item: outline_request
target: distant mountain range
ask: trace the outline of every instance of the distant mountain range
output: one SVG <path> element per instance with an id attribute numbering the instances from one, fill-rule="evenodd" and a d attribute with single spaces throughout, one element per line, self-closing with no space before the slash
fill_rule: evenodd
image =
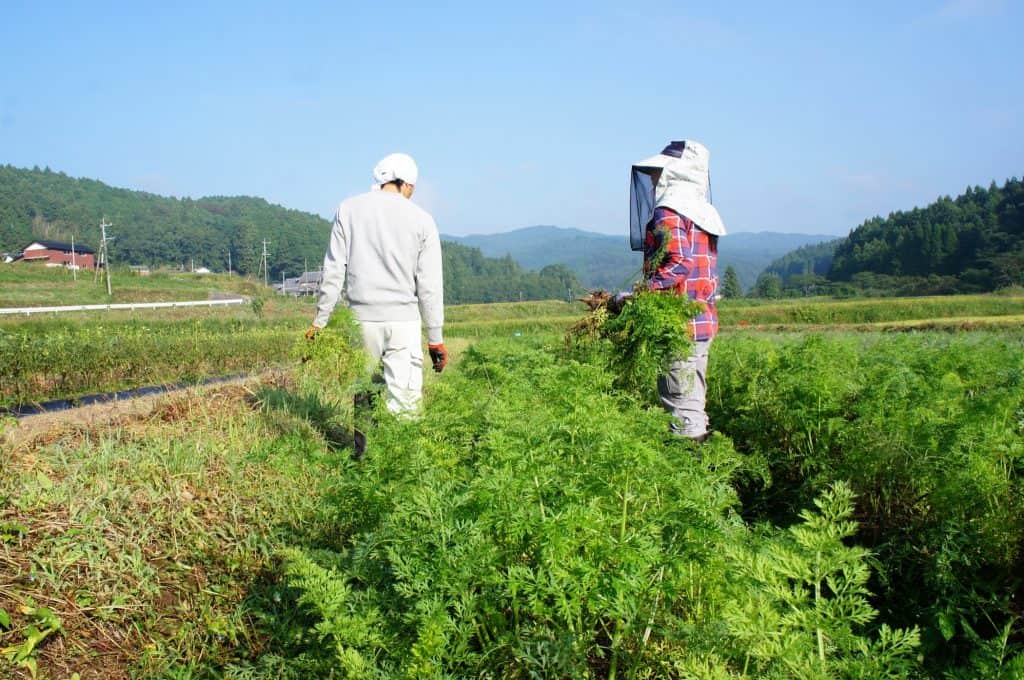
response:
<path id="1" fill-rule="evenodd" d="M 533 226 L 495 234 L 462 236 L 442 235 L 442 239 L 477 248 L 488 257 L 509 256 L 526 269 L 539 270 L 548 265 L 562 263 L 569 267 L 585 287 L 592 288 L 622 289 L 638 277 L 642 262 L 642 253 L 630 251 L 627 235 L 615 236 L 556 226 Z M 721 237 L 719 248 L 719 264 L 722 274 L 729 265 L 734 267 L 744 289 L 752 286 L 760 273 L 774 260 L 800 247 L 834 239 L 835 235 L 764 232 L 740 232 Z"/>

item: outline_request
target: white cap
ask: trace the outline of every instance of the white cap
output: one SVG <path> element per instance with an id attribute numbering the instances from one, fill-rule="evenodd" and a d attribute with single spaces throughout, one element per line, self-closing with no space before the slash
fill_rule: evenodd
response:
<path id="1" fill-rule="evenodd" d="M 418 169 L 415 162 L 409 155 L 401 153 L 394 153 L 387 156 L 377 163 L 373 171 L 374 179 L 377 186 L 398 180 L 415 185 L 418 179 Z"/>

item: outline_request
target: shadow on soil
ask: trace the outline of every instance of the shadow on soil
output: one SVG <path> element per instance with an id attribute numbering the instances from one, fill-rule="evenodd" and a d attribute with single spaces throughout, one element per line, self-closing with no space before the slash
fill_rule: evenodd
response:
<path id="1" fill-rule="evenodd" d="M 330 450 L 337 451 L 348 448 L 352 449 L 354 445 L 353 430 L 351 426 L 340 422 L 342 418 L 351 417 L 351 408 L 336 400 L 324 400 L 317 394 L 299 394 L 280 388 L 267 387 L 255 392 L 254 399 L 266 412 L 281 411 L 304 420 L 324 438 Z"/>

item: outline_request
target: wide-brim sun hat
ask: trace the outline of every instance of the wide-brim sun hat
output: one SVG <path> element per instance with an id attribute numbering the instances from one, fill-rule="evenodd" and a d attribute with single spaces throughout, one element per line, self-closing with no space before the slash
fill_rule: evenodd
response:
<path id="1" fill-rule="evenodd" d="M 709 162 L 710 154 L 707 148 L 698 142 L 689 140 L 671 142 L 658 154 L 634 163 L 631 169 L 630 202 L 630 241 L 632 250 L 642 250 L 646 228 L 656 208 L 665 207 L 689 218 L 701 229 L 715 236 L 721 236 L 727 232 L 717 209 L 711 204 Z M 655 170 L 659 170 L 657 183 L 653 182 Z"/>

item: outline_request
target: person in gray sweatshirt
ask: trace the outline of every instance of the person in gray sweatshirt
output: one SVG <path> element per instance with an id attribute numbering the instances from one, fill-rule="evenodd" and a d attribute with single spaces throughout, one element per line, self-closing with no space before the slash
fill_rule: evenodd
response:
<path id="1" fill-rule="evenodd" d="M 336 213 L 323 266 L 323 276 L 315 318 L 306 336 L 311 338 L 326 324 L 344 289 L 353 313 L 360 325 L 365 347 L 375 367 L 383 365 L 387 410 L 400 415 L 414 415 L 418 412 L 422 396 L 422 370 L 424 356 L 421 341 L 421 322 L 427 329 L 429 354 L 435 371 L 441 372 L 447 363 L 448 353 L 444 346 L 442 330 L 444 319 L 441 245 L 435 221 L 426 211 L 411 201 L 418 175 L 418 167 L 409 155 L 397 153 L 383 158 L 373 170 L 375 183 L 371 191 L 351 197 L 341 203 Z M 365 445 L 356 431 L 357 456 Z"/>

